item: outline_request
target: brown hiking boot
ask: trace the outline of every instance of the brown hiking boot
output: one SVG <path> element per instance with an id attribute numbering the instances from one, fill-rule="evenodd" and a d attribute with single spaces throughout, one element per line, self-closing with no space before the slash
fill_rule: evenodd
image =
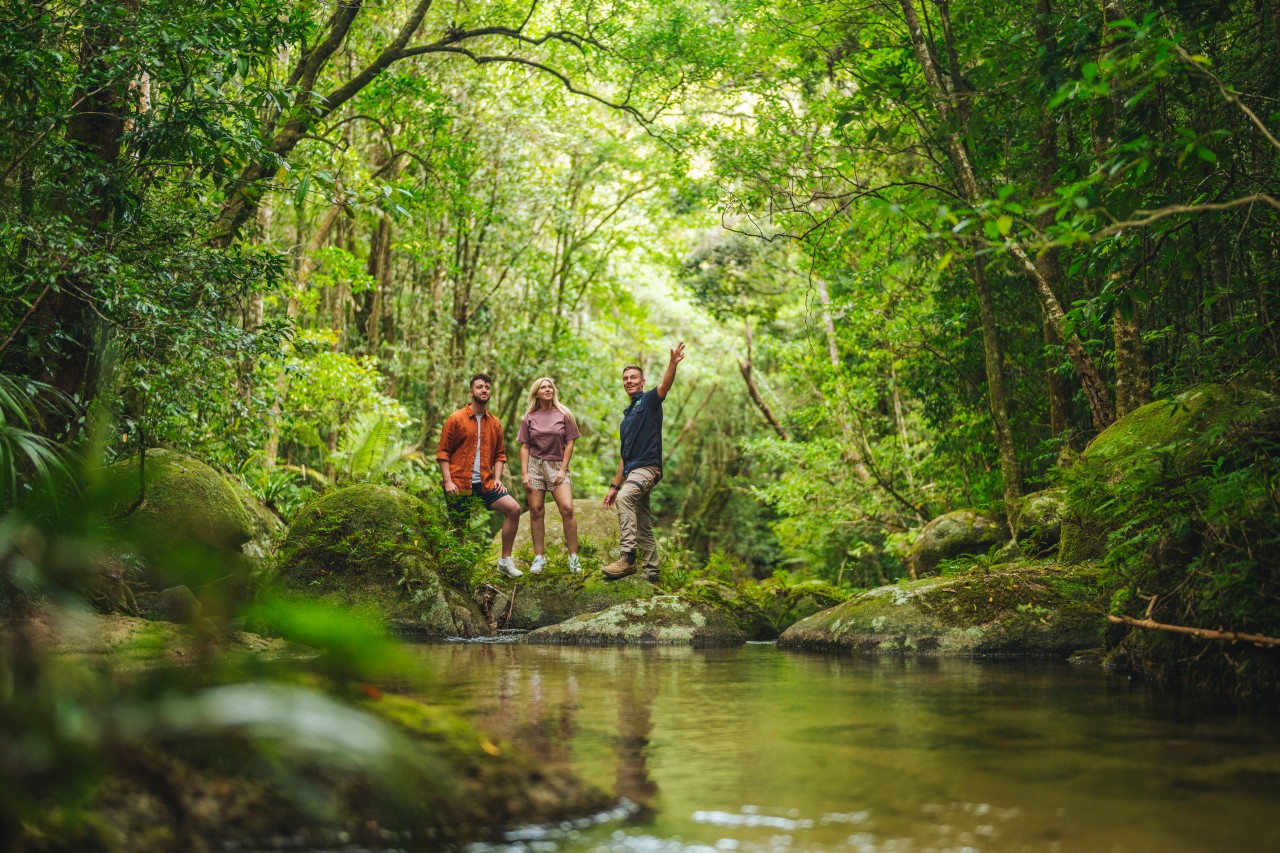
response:
<path id="1" fill-rule="evenodd" d="M 602 573 L 606 579 L 613 580 L 619 579 L 634 574 L 637 570 L 635 562 L 628 562 L 626 556 L 620 556 L 618 560 L 602 568 Z"/>

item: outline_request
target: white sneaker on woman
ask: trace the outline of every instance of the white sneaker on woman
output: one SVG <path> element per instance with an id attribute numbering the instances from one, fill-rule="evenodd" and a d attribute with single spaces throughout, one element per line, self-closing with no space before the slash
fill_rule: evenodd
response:
<path id="1" fill-rule="evenodd" d="M 546 558 L 542 555 L 536 555 L 529 569 L 529 573 L 540 573 L 546 565 Z"/>
<path id="2" fill-rule="evenodd" d="M 514 557 L 506 557 L 498 559 L 498 568 L 509 577 L 513 578 L 522 576 L 523 572 L 515 566 Z"/>
<path id="3" fill-rule="evenodd" d="M 570 554 L 568 560 L 568 566 L 571 573 L 581 573 L 582 571 L 579 555 L 575 554 Z"/>

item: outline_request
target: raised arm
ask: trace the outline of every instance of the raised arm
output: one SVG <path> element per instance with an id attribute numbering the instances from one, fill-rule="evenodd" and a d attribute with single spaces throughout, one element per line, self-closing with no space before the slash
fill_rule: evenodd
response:
<path id="1" fill-rule="evenodd" d="M 678 344 L 676 348 L 671 350 L 668 364 L 661 380 L 656 390 L 658 397 L 664 400 L 674 383 L 678 364 L 685 358 L 685 345 L 683 341 Z"/>

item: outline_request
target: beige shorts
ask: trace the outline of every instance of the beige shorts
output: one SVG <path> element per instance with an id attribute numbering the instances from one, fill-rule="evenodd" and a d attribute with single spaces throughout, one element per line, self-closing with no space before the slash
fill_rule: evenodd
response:
<path id="1" fill-rule="evenodd" d="M 555 487 L 552 485 L 561 465 L 561 460 L 547 460 L 534 457 L 530 457 L 528 467 L 530 490 L 552 491 Z M 567 470 L 562 484 L 567 484 L 571 482 L 571 473 Z"/>

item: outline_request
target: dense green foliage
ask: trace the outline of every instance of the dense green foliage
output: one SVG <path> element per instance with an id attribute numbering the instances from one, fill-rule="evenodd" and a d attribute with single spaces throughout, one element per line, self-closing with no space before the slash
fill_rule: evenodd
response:
<path id="1" fill-rule="evenodd" d="M 287 519 L 333 487 L 371 480 L 422 495 L 439 488 L 431 449 L 445 415 L 465 402 L 465 378 L 489 370 L 510 453 L 531 381 L 553 375 L 584 430 L 573 460 L 579 499 L 594 498 L 615 466 L 620 367 L 633 361 L 659 371 L 668 346 L 687 339 L 691 354 L 667 403 L 667 472 L 655 498 L 672 569 L 722 553 L 759 578 L 779 571 L 861 588 L 900 578 L 913 532 L 946 510 L 972 506 L 1014 519 L 1021 495 L 1056 482 L 1058 470 L 1116 417 L 1205 381 L 1276 392 L 1278 112 L 1267 93 L 1280 70 L 1280 19 L 1268 4 L 1033 0 L 1011 6 L 908 0 L 875 4 L 690 0 L 466 4 L 226 0 L 197 4 L 152 0 L 4 2 L 0 7 L 0 477 L 6 508 L 67 448 L 114 457 L 148 446 L 174 446 L 240 478 Z M 1201 473 L 1194 494 L 1271 476 L 1267 454 Z M 1136 531 L 1118 546 L 1145 553 L 1154 534 Z"/>

